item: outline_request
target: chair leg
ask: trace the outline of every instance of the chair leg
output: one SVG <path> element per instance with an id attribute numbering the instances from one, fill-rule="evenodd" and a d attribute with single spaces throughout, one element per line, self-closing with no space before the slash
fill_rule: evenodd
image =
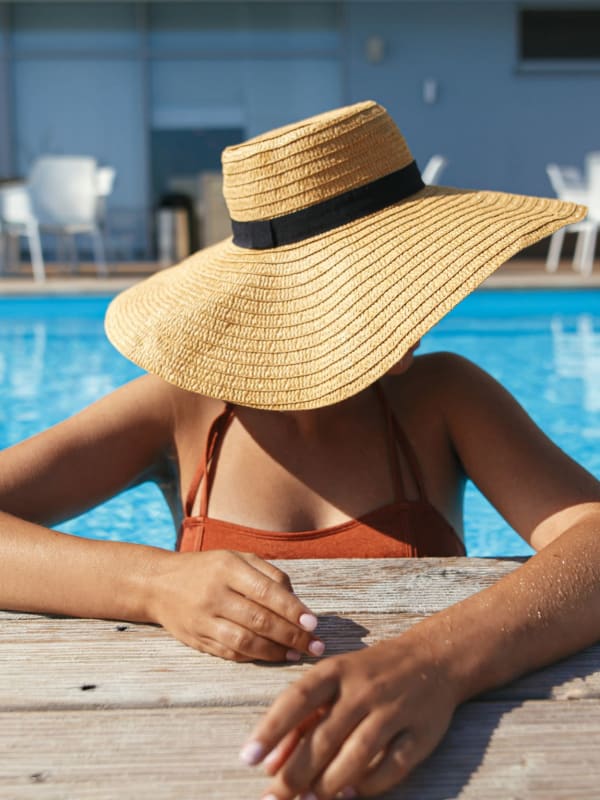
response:
<path id="1" fill-rule="evenodd" d="M 585 240 L 585 248 L 583 252 L 580 267 L 581 274 L 587 276 L 592 275 L 594 259 L 597 234 L 597 225 L 592 225 L 587 233 Z"/>
<path id="2" fill-rule="evenodd" d="M 46 277 L 42 250 L 39 232 L 37 225 L 29 224 L 26 232 L 32 265 L 34 279 L 39 282 L 44 282 Z"/>
<path id="3" fill-rule="evenodd" d="M 550 272 L 554 272 L 558 269 L 563 242 L 565 234 L 565 229 L 562 228 L 552 234 L 546 261 L 546 271 Z"/>
<path id="4" fill-rule="evenodd" d="M 580 272 L 582 271 L 582 265 L 586 254 L 588 238 L 591 230 L 587 220 L 581 224 L 577 237 L 573 258 L 573 269 Z"/>
<path id="5" fill-rule="evenodd" d="M 92 230 L 90 234 L 92 239 L 94 254 L 98 275 L 104 277 L 108 277 L 108 272 L 103 239 L 100 232 L 97 228 Z"/>

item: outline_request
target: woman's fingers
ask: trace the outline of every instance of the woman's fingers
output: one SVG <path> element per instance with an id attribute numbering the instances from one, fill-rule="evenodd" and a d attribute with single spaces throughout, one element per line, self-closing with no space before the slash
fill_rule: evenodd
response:
<path id="1" fill-rule="evenodd" d="M 332 706 L 317 725 L 305 734 L 278 772 L 268 791 L 281 800 L 290 800 L 311 790 L 320 798 L 331 798 L 348 786 L 354 775 L 362 775 L 372 758 L 382 746 L 383 741 L 379 731 L 370 726 L 370 739 L 366 735 L 361 724 L 369 710 L 360 704 L 337 704 Z M 323 781 L 318 779 L 325 769 L 327 773 L 339 758 L 343 763 L 341 770 L 334 770 L 333 778 Z M 356 727 L 363 732 L 356 736 Z"/>
<path id="2" fill-rule="evenodd" d="M 293 588 L 289 576 L 285 572 L 269 562 L 259 557 L 252 553 L 241 553 L 239 554 L 257 569 L 286 588 L 291 592 L 293 592 Z"/>
<path id="3" fill-rule="evenodd" d="M 301 654 L 296 650 L 276 643 L 228 619 L 222 618 L 216 618 L 211 621 L 208 630 L 209 635 L 225 648 L 251 660 L 257 660 L 274 662 L 297 661 L 301 658 Z"/>
<path id="4" fill-rule="evenodd" d="M 381 793 L 394 786 L 406 778 L 419 763 L 424 760 L 431 750 L 418 741 L 414 736 L 406 732 L 401 732 L 389 743 L 379 763 L 362 778 L 353 782 L 359 796 L 370 797 Z"/>
<path id="5" fill-rule="evenodd" d="M 300 727 L 285 736 L 281 741 L 265 758 L 262 765 L 265 771 L 269 775 L 274 775 L 281 767 L 295 748 L 302 736 L 303 732 Z"/>
<path id="6" fill-rule="evenodd" d="M 327 706 L 335 700 L 338 682 L 334 673 L 328 674 L 318 673 L 318 668 L 313 668 L 310 672 L 287 688 L 277 698 L 255 728 L 240 753 L 240 759 L 250 765 L 257 764 L 280 743 L 285 737 L 309 718 L 323 706 Z"/>
<path id="7" fill-rule="evenodd" d="M 256 638 L 261 638 L 274 644 L 271 660 L 285 660 L 289 650 L 298 654 L 297 658 L 291 656 L 286 660 L 297 660 L 302 652 L 314 656 L 319 656 L 323 654 L 325 648 L 323 643 L 309 633 L 261 605 L 234 592 L 230 592 L 230 596 L 224 608 L 219 612 L 219 616 L 236 624 L 242 628 L 255 634 Z"/>
<path id="8" fill-rule="evenodd" d="M 207 636 L 199 636 L 184 642 L 194 648 L 208 654 L 227 660 L 234 661 L 240 663 L 253 661 L 252 658 L 243 655 L 233 650 L 222 643 Z"/>
<path id="9" fill-rule="evenodd" d="M 238 569 L 232 569 L 228 576 L 228 584 L 231 589 L 272 611 L 292 623 L 309 632 L 316 628 L 318 621 L 315 615 L 290 590 L 274 579 L 270 577 L 243 558 L 238 556 Z"/>
<path id="10" fill-rule="evenodd" d="M 334 757 L 329 759 L 315 779 L 311 787 L 319 798 L 332 798 L 350 787 L 356 791 L 356 786 L 369 770 L 370 765 L 379 761 L 379 755 L 397 731 L 398 720 L 389 715 L 387 719 L 380 713 L 372 713 L 367 715 L 352 729 L 348 727 L 346 736 Z"/>
<path id="11" fill-rule="evenodd" d="M 427 722 L 422 714 L 409 730 L 404 730 L 391 737 L 378 762 L 370 768 L 356 785 L 359 795 L 367 797 L 379 794 L 403 780 L 423 761 L 431 754 L 441 741 L 451 722 L 452 710 L 446 708 L 435 720 L 435 725 L 431 717 Z"/>

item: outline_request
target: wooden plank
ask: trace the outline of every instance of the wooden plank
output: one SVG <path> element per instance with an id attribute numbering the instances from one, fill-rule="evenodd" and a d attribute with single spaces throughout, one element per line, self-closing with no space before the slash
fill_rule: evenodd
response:
<path id="1" fill-rule="evenodd" d="M 262 710 L 256 707 L 241 709 L 126 710 L 0 713 L 0 796 L 18 800 L 61 798 L 125 800 L 147 796 L 157 800 L 196 798 L 226 800 L 258 798 L 267 785 L 260 771 L 242 767 L 236 758 L 239 746 Z M 600 704 L 594 701 L 560 702 L 529 701 L 523 704 L 503 702 L 469 704 L 459 711 L 444 742 L 432 757 L 401 787 L 384 795 L 387 800 L 483 800 L 519 798 L 530 800 L 589 800 L 598 796 L 600 777 L 598 757 L 600 722 Z"/>
<path id="2" fill-rule="evenodd" d="M 163 630 L 157 627 L 92 620 L 58 619 L 32 616 L 0 620 L 0 710 L 94 707 L 137 707 L 195 705 L 199 706 L 265 704 L 313 663 L 315 659 L 305 659 L 304 663 L 279 665 L 237 664 L 199 653 L 179 643 Z M 495 699 L 587 698 L 600 697 L 600 644 L 488 695 Z M 348 652 L 401 633 L 423 617 L 409 614 L 362 614 L 327 614 L 320 617 L 319 633 L 326 643 L 328 654 Z"/>
<path id="3" fill-rule="evenodd" d="M 282 560 L 273 563 L 290 575 L 295 592 L 319 613 L 335 613 L 342 609 L 345 613 L 360 612 L 396 613 L 403 612 L 431 614 L 461 600 L 474 593 L 490 586 L 522 564 L 525 559 L 488 559 L 462 558 L 383 559 Z"/>
<path id="4" fill-rule="evenodd" d="M 108 621 L 55 618 L 13 613 L 0 614 L 0 709 L 48 709 L 89 707 L 218 706 L 268 703 L 283 688 L 312 664 L 311 659 L 296 665 L 235 664 L 197 653 L 177 642 L 161 628 Z M 329 609 L 320 616 L 319 633 L 327 644 L 327 654 L 348 652 L 401 633 L 424 616 L 398 607 L 421 604 L 420 591 L 424 573 L 419 563 L 401 560 L 393 562 L 344 562 L 343 568 L 336 562 L 316 562 L 319 569 L 329 568 L 327 590 L 316 609 Z M 591 698 L 600 696 L 600 645 L 489 694 L 492 699 Z M 482 560 L 460 559 L 450 567 L 447 560 L 430 560 L 432 571 L 424 583 L 434 582 L 440 570 L 446 570 L 445 581 L 459 587 L 463 594 L 492 580 L 515 565 Z M 312 590 L 325 579 L 314 573 L 315 562 L 286 562 L 296 587 Z M 338 609 L 354 604 L 364 610 L 347 613 L 333 613 Z M 440 592 L 439 584 L 437 590 L 430 589 L 425 604 L 434 605 L 435 592 Z M 378 603 L 384 609 L 373 613 L 363 609 Z"/>

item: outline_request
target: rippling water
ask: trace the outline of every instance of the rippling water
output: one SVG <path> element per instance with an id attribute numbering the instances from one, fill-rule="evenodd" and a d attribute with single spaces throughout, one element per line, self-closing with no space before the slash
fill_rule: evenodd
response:
<path id="1" fill-rule="evenodd" d="M 552 291 L 479 291 L 465 300 L 423 340 L 420 353 L 449 349 L 470 358 L 492 374 L 513 393 L 533 418 L 562 448 L 600 478 L 600 290 Z M 0 447 L 8 446 L 61 420 L 142 372 L 120 356 L 104 338 L 102 321 L 108 298 L 0 298 Z M 63 530 L 90 537 L 143 542 L 169 548 L 173 546 L 175 534 L 168 511 L 157 488 L 147 485 L 129 491 L 90 512 L 59 527 Z M 513 555 L 531 552 L 473 486 L 468 485 L 465 510 L 467 547 L 469 555 Z"/>

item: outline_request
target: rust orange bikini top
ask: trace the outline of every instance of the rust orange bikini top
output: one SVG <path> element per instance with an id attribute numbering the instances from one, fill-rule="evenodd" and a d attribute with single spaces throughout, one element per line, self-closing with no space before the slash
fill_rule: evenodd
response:
<path id="1" fill-rule="evenodd" d="M 307 558 L 360 558 L 446 556 L 465 556 L 465 549 L 462 541 L 453 528 L 427 499 L 420 467 L 412 447 L 393 414 L 381 387 L 375 384 L 385 415 L 388 429 L 389 455 L 395 493 L 394 501 L 362 516 L 324 529 L 295 532 L 265 531 L 209 517 L 208 508 L 211 479 L 215 469 L 222 440 L 234 416 L 234 407 L 229 403 L 210 427 L 203 455 L 187 495 L 184 516 L 176 548 L 182 552 L 223 549 L 254 553 L 266 559 Z M 418 490 L 418 499 L 406 500 L 398 456 L 398 446 L 402 452 Z M 190 516 L 199 487 L 201 491 L 199 515 Z"/>

